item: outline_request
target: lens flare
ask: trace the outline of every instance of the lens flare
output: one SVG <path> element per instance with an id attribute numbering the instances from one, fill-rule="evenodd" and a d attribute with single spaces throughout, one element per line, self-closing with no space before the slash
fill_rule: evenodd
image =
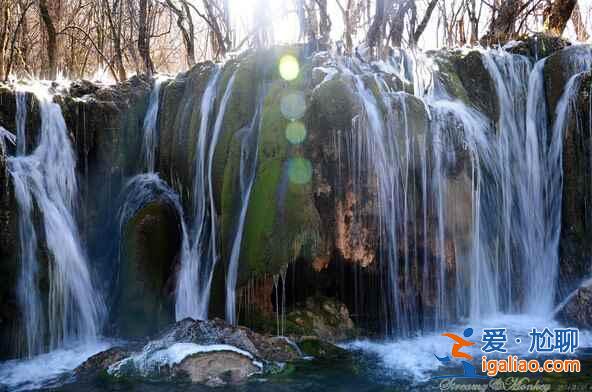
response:
<path id="1" fill-rule="evenodd" d="M 286 137 L 290 143 L 295 144 L 300 144 L 305 140 L 307 131 L 303 123 L 299 121 L 294 121 L 289 123 L 286 129 Z"/>
<path id="2" fill-rule="evenodd" d="M 312 165 L 310 161 L 304 158 L 298 157 L 296 158 L 291 158 L 288 164 L 288 175 L 289 179 L 292 183 L 302 185 L 306 184 L 311 181 L 312 173 Z"/>
<path id="3" fill-rule="evenodd" d="M 292 120 L 297 120 L 301 118 L 304 114 L 306 109 L 306 105 L 304 96 L 302 92 L 291 92 L 282 96 L 280 104 L 280 109 L 285 118 Z"/>
<path id="4" fill-rule="evenodd" d="M 299 73 L 299 63 L 297 59 L 292 55 L 285 55 L 280 58 L 279 63 L 279 71 L 280 75 L 283 79 L 287 81 L 291 81 L 297 78 Z"/>

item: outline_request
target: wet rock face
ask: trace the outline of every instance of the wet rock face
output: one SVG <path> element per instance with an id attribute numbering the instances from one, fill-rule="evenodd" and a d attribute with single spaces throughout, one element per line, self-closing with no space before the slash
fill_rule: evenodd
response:
<path id="1" fill-rule="evenodd" d="M 450 96 L 460 100 L 469 106 L 474 107 L 483 113 L 493 122 L 497 122 L 499 115 L 499 104 L 497 100 L 491 98 L 497 96 L 495 84 L 485 66 L 480 52 L 474 51 L 464 54 L 458 51 L 439 51 L 430 53 L 438 67 L 434 76 L 436 80 L 436 90 L 440 89 Z"/>
<path id="2" fill-rule="evenodd" d="M 569 42 L 559 37 L 543 34 L 545 33 L 537 33 L 527 37 L 513 42 L 515 43 L 507 43 L 506 45 L 507 50 L 512 53 L 519 54 L 529 57 L 534 61 L 539 60 L 552 54 L 570 45 Z"/>
<path id="3" fill-rule="evenodd" d="M 174 320 L 174 283 L 172 278 L 181 243 L 180 221 L 175 209 L 166 203 L 154 202 L 144 207 L 126 224 L 119 270 L 119 290 L 114 311 L 114 319 L 121 334 L 126 337 L 139 337 L 151 334 Z"/>
<path id="4" fill-rule="evenodd" d="M 18 327 L 18 305 L 15 291 L 18 273 L 18 252 L 19 248 L 18 239 L 18 215 L 11 178 L 7 170 L 7 155 L 0 150 L 0 269 L 0 344 L 7 349 L 0 351 L 0 359 L 10 354 L 16 350 L 14 338 L 10 331 Z"/>
<path id="5" fill-rule="evenodd" d="M 592 284 L 584 287 L 579 288 L 570 300 L 561 308 L 557 314 L 557 318 L 569 326 L 588 329 L 592 329 Z"/>
<path id="6" fill-rule="evenodd" d="M 545 61 L 544 72 L 546 98 L 549 117 L 552 121 L 555 117 L 555 112 L 556 106 L 563 93 L 565 86 L 572 75 L 583 70 L 583 63 L 580 61 L 573 61 L 577 59 L 584 59 L 590 56 L 590 47 L 583 45 L 575 45 L 556 52 L 549 56 Z"/>
<path id="7" fill-rule="evenodd" d="M 560 300 L 573 289 L 580 279 L 588 275 L 592 269 L 592 265 L 589 261 L 592 257 L 592 209 L 590 203 L 592 199 L 592 189 L 590 185 L 590 174 L 592 170 L 592 147 L 590 143 L 590 128 L 592 121 L 591 95 L 592 91 L 592 73 L 588 72 L 583 76 L 577 98 L 568 118 L 563 139 L 563 168 L 564 172 L 563 183 L 562 220 L 559 255 L 560 259 L 559 273 L 560 277 L 558 295 Z"/>
<path id="8" fill-rule="evenodd" d="M 130 354 L 129 350 L 119 347 L 114 347 L 107 350 L 94 355 L 88 359 L 83 363 L 75 370 L 76 374 L 81 375 L 92 373 L 96 372 L 99 369 L 106 369 L 110 366 L 126 357 Z"/>

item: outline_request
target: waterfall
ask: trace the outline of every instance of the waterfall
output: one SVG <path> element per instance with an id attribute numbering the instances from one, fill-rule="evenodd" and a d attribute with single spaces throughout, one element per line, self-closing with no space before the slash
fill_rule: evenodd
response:
<path id="1" fill-rule="evenodd" d="M 568 112 L 578 88 L 577 75 L 570 79 L 556 109 L 556 119 L 552 128 L 548 125 L 543 73 L 546 60 L 542 59 L 533 65 L 527 57 L 498 50 L 482 50 L 481 58 L 496 90 L 500 117 L 492 119 L 447 95 L 442 85 L 435 85 L 427 95 L 418 96 L 428 112 L 428 135 L 423 137 L 416 123 L 409 127 L 405 93 L 389 91 L 388 84 L 362 64 L 354 62 L 340 70 L 351 79 L 361 104 L 361 113 L 354 119 L 352 135 L 348 145 L 354 192 L 359 193 L 362 186 L 377 181 L 377 216 L 380 233 L 380 255 L 385 275 L 386 331 L 407 337 L 414 331 L 441 327 L 451 321 L 468 318 L 475 321 L 501 313 L 522 313 L 548 316 L 553 308 L 558 270 L 558 247 L 561 223 L 562 167 L 562 137 Z M 570 74 L 590 68 L 590 49 L 575 47 L 566 68 Z M 368 84 L 378 85 L 378 92 Z M 469 232 L 459 232 L 464 226 Z M 417 245 L 423 240 L 423 250 Z M 374 174 L 369 180 L 366 172 Z"/>
<path id="2" fill-rule="evenodd" d="M 497 153 L 492 146 L 490 129 L 486 118 L 479 112 L 457 101 L 428 98 L 431 121 L 430 130 L 432 137 L 431 193 L 432 201 L 422 207 L 429 209 L 429 213 L 436 220 L 434 237 L 437 267 L 435 278 L 437 285 L 437 298 L 434 327 L 438 328 L 451 320 L 452 314 L 457 319 L 497 309 L 498 292 L 494 272 L 494 265 L 491 261 L 492 250 L 487 245 L 486 229 L 488 225 L 483 216 L 489 204 L 484 195 L 488 190 L 483 178 L 483 170 L 496 170 L 490 166 L 497 161 Z M 449 276 L 448 255 L 451 244 L 453 246 L 455 262 L 455 277 Z M 465 233 L 454 232 L 455 222 L 459 219 L 468 220 L 469 232 Z M 454 294 L 455 300 L 447 298 L 449 291 L 446 287 L 452 279 L 455 286 Z M 482 167 L 484 161 L 487 167 Z"/>
<path id="3" fill-rule="evenodd" d="M 19 90 L 15 90 L 16 106 L 16 128 L 17 146 L 16 155 L 24 155 L 26 152 L 26 122 L 27 112 L 26 99 L 26 95 L 25 91 Z"/>
<path id="4" fill-rule="evenodd" d="M 525 119 L 530 62 L 525 56 L 511 54 L 500 50 L 483 52 L 482 57 L 485 68 L 488 70 L 496 88 L 499 107 L 499 114 L 496 143 L 499 150 L 499 164 L 500 176 L 496 180 L 498 187 L 494 192 L 499 199 L 495 204 L 501 207 L 499 220 L 489 221 L 488 226 L 496 229 L 497 233 L 488 233 L 488 238 L 495 239 L 498 245 L 497 250 L 496 276 L 498 290 L 496 295 L 498 303 L 493 311 L 513 311 L 516 303 L 516 286 L 512 281 L 514 275 L 521 272 L 517 269 L 523 265 L 529 257 L 539 257 L 542 243 L 531 243 L 541 229 L 532 219 L 529 192 L 526 183 L 530 174 L 526 170 L 525 158 L 526 154 L 526 126 Z M 478 309 L 474 309 L 470 314 L 474 317 L 482 316 L 484 313 L 477 315 Z M 532 169 L 538 173 L 539 169 L 536 165 Z M 540 189 L 533 189 L 537 195 Z M 478 292 L 473 292 L 472 295 L 478 296 Z"/>
<path id="5" fill-rule="evenodd" d="M 528 313 L 546 312 L 553 303 L 556 274 L 553 272 L 558 261 L 557 247 L 547 242 L 552 233 L 560 233 L 560 221 L 547 222 L 547 218 L 552 211 L 546 210 L 545 201 L 547 174 L 547 163 L 549 149 L 548 132 L 548 114 L 544 88 L 544 66 L 547 59 L 542 59 L 535 64 L 529 78 L 529 83 L 526 114 L 525 169 L 525 211 L 530 217 L 530 226 L 528 231 L 524 233 L 526 251 L 525 256 L 525 267 L 524 286 L 526 290 L 525 295 L 525 308 Z M 542 293 L 539 289 L 541 282 L 543 287 L 551 288 Z M 552 191 L 561 193 L 562 189 L 556 189 Z"/>
<path id="6" fill-rule="evenodd" d="M 93 287 L 87 261 L 82 247 L 74 214 L 76 206 L 77 188 L 74 153 L 59 105 L 52 102 L 52 97 L 46 92 L 36 91 L 41 117 L 41 129 L 39 143 L 31 155 L 12 157 L 8 159 L 9 171 L 13 179 L 16 199 L 19 209 L 19 225 L 21 270 L 18 283 L 18 298 L 24 317 L 24 332 L 26 340 L 26 355 L 32 356 L 44 350 L 43 340 L 47 323 L 49 336 L 49 348 L 53 349 L 77 339 L 92 339 L 98 334 L 104 309 L 102 300 Z M 39 282 L 38 242 L 33 217 L 34 205 L 41 212 L 45 240 L 49 255 L 49 296 L 46 322 L 44 318 Z"/>
<path id="7" fill-rule="evenodd" d="M 182 255 L 181 268 L 177 284 L 176 304 L 175 308 L 177 321 L 189 317 L 196 319 L 207 319 L 211 284 L 214 268 L 219 256 L 217 254 L 218 241 L 217 236 L 217 212 L 214 204 L 213 185 L 212 181 L 214 154 L 222 128 L 226 107 L 231 96 L 236 73 L 232 75 L 228 82 L 217 113 L 211 134 L 209 132 L 209 122 L 213 109 L 219 79 L 222 71 L 218 68 L 211 77 L 201 99 L 201 120 L 196 149 L 194 187 L 194 217 L 191 230 L 191 239 L 186 245 L 186 250 Z"/>
<path id="8" fill-rule="evenodd" d="M 234 326 L 237 322 L 236 311 L 236 288 L 239 260 L 242 240 L 251 191 L 256 177 L 258 153 L 259 147 L 259 136 L 261 124 L 262 109 L 265 96 L 261 94 L 253 117 L 250 126 L 237 132 L 237 137 L 239 137 L 241 142 L 241 148 L 239 177 L 240 209 L 238 219 L 233 237 L 228 269 L 226 285 L 226 321 Z"/>
<path id="9" fill-rule="evenodd" d="M 157 124 L 161 86 L 165 78 L 157 77 L 154 81 L 154 85 L 150 94 L 148 107 L 143 124 L 143 136 L 142 149 L 144 162 L 147 172 L 154 172 L 155 168 L 155 161 L 156 147 L 158 143 Z"/>

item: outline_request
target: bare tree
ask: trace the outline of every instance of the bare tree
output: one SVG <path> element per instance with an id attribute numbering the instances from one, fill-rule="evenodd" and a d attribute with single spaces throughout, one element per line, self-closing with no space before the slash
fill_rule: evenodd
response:
<path id="1" fill-rule="evenodd" d="M 47 37 L 46 49 L 48 61 L 45 73 L 45 77 L 49 79 L 55 79 L 57 75 L 57 57 L 58 59 L 57 38 L 56 29 L 48 8 L 46 0 L 39 0 L 38 4 L 39 8 L 40 16 L 44 24 Z"/>
<path id="2" fill-rule="evenodd" d="M 150 47 L 150 34 L 148 16 L 148 2 L 151 0 L 139 0 L 138 37 L 137 44 L 139 53 L 142 60 L 142 68 L 143 72 L 151 76 L 155 71 L 154 65 L 151 58 Z"/>
<path id="3" fill-rule="evenodd" d="M 177 18 L 177 25 L 181 32 L 186 52 L 186 60 L 188 67 L 195 65 L 195 57 L 194 34 L 194 26 L 189 6 L 185 0 L 180 1 L 181 5 L 177 6 L 172 0 L 166 0 L 166 3 Z"/>
<path id="4" fill-rule="evenodd" d="M 577 3 L 577 0 L 555 0 L 553 1 L 549 1 L 543 12 L 545 30 L 549 33 L 555 35 L 560 36 L 563 32 L 568 22 Z"/>
<path id="5" fill-rule="evenodd" d="M 581 13 L 580 8 L 577 1 L 571 16 L 574 26 L 576 34 L 577 41 L 586 41 L 589 39 L 589 35 L 586 29 L 586 26 L 583 20 Z"/>

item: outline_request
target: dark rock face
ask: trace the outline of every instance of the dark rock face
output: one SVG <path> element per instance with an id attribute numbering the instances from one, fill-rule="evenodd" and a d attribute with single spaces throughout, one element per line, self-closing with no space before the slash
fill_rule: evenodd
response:
<path id="1" fill-rule="evenodd" d="M 348 339 L 354 337 L 356 331 L 346 306 L 333 299 L 327 298 L 315 298 L 311 297 L 306 301 L 305 305 L 289 313 L 286 317 L 289 324 L 288 331 L 299 335 L 312 336 L 316 336 L 324 340 L 333 342 Z"/>
<path id="2" fill-rule="evenodd" d="M 578 59 L 584 58 L 589 55 L 590 49 L 588 46 L 578 45 L 576 46 L 571 46 L 556 52 L 549 56 L 545 61 L 544 71 L 545 79 L 545 89 L 549 116 L 552 121 L 555 117 L 555 112 L 556 106 L 564 90 L 564 88 L 571 76 L 582 70 L 582 64 Z"/>
<path id="3" fill-rule="evenodd" d="M 14 196 L 14 191 L 10 177 L 7 168 L 6 154 L 0 150 L 0 264 L 0 344 L 8 349 L 0 351 L 0 358 L 4 357 L 14 350 L 15 351 L 13 330 L 18 328 L 18 308 L 16 294 L 15 292 L 18 273 L 18 252 L 19 248 L 18 237 L 18 213 Z"/>
<path id="4" fill-rule="evenodd" d="M 564 134 L 563 167 L 564 172 L 563 185 L 562 218 L 562 227 L 560 241 L 560 263 L 559 299 L 561 299 L 577 285 L 581 279 L 587 276 L 592 269 L 592 265 L 589 261 L 592 257 L 592 209 L 590 203 L 592 199 L 592 189 L 590 185 L 590 174 L 592 170 L 592 146 L 590 142 L 590 129 L 592 118 L 591 95 L 592 73 L 588 72 L 582 77 L 579 91 L 569 115 Z"/>
<path id="5" fill-rule="evenodd" d="M 121 335 L 128 337 L 140 337 L 152 334 L 174 320 L 174 270 L 181 244 L 180 219 L 175 209 L 164 203 L 154 202 L 145 206 L 127 223 L 123 239 L 123 247 L 119 269 L 119 292 L 113 312 L 115 322 Z"/>

